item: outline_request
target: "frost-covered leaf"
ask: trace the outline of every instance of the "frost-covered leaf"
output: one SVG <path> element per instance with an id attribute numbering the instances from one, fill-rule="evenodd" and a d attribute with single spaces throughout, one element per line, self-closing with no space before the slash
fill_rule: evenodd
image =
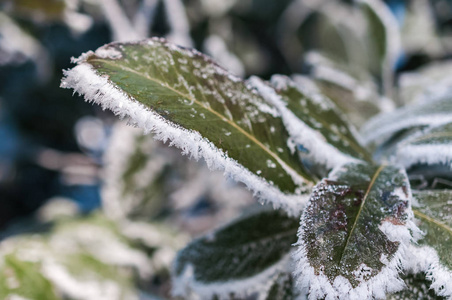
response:
<path id="1" fill-rule="evenodd" d="M 424 128 L 446 124 L 452 122 L 452 103 L 450 95 L 445 94 L 437 98 L 430 98 L 417 104 L 403 107 L 391 113 L 381 114 L 372 119 L 362 127 L 361 131 L 365 144 L 376 143 L 384 143 L 403 131 L 413 128 Z"/>
<path id="2" fill-rule="evenodd" d="M 368 24 L 367 34 L 369 49 L 372 49 L 372 55 L 370 59 L 371 65 L 375 74 L 380 75 L 385 95 L 390 96 L 393 83 L 393 74 L 396 62 L 401 52 L 401 38 L 399 32 L 399 27 L 396 19 L 384 1 L 378 0 L 360 0 L 361 6 Z M 374 60 L 377 64 L 371 64 Z"/>
<path id="3" fill-rule="evenodd" d="M 35 262 L 28 261 L 24 261 L 18 258 L 13 254 L 2 256 L 2 261 L 0 264 L 0 295 L 1 299 L 44 299 L 53 300 L 60 299 L 56 294 L 49 280 L 44 277 L 41 271 L 40 264 Z"/>
<path id="4" fill-rule="evenodd" d="M 157 139 L 168 141 L 196 159 L 204 158 L 211 169 L 224 169 L 227 175 L 238 181 L 242 181 L 261 198 L 270 200 L 275 207 L 283 207 L 295 215 L 303 204 L 303 199 L 297 196 L 308 191 L 314 179 L 302 165 L 287 143 L 289 136 L 277 110 L 265 102 L 263 98 L 239 78 L 232 75 L 209 58 L 194 50 L 179 47 L 158 39 L 152 39 L 136 43 L 113 43 L 100 48 L 95 52 L 88 52 L 75 61 L 79 64 L 71 70 L 65 72 L 61 87 L 70 88 L 84 95 L 86 100 L 96 102 L 122 116 L 128 116 L 134 124 L 146 131 L 155 133 Z"/>
<path id="5" fill-rule="evenodd" d="M 408 169 L 414 165 L 420 164 L 433 165 L 444 165 L 447 167 L 452 168 L 452 123 L 447 124 L 432 128 L 426 131 L 415 134 L 410 138 L 405 140 L 397 145 L 397 148 L 393 159 L 404 166 Z"/>
<path id="6" fill-rule="evenodd" d="M 416 229 L 412 222 L 412 212 L 410 206 L 411 193 L 407 176 L 403 170 L 390 166 L 378 166 L 362 164 L 349 164 L 333 172 L 328 179 L 322 180 L 314 189 L 309 203 L 303 215 L 299 232 L 298 249 L 294 257 L 297 261 L 296 272 L 298 286 L 310 294 L 310 300 L 325 297 L 329 299 L 358 299 L 385 298 L 387 293 L 403 289 L 403 282 L 398 275 L 399 264 L 407 259 L 405 252 L 411 238 L 411 231 Z"/>
<path id="7" fill-rule="evenodd" d="M 363 124 L 371 117 L 381 112 L 387 111 L 393 108 L 392 102 L 385 98 L 379 95 L 377 84 L 369 72 L 355 64 L 345 64 L 334 59 L 334 58 L 318 52 L 309 52 L 305 57 L 305 62 L 310 70 L 308 78 L 296 74 L 292 79 L 297 83 L 305 85 L 310 84 L 305 81 L 312 80 L 312 84 L 320 92 L 332 100 L 347 116 L 350 121 L 359 128 Z"/>
<path id="8" fill-rule="evenodd" d="M 426 235 L 418 241 L 418 246 L 413 246 L 413 259 L 410 260 L 412 267 L 415 271 L 423 271 L 427 273 L 427 279 L 432 281 L 431 287 L 441 296 L 452 297 L 452 194 L 452 190 L 437 190 L 433 191 L 420 191 L 413 193 L 416 200 L 413 204 L 413 210 L 419 227 Z"/>
<path id="9" fill-rule="evenodd" d="M 283 102 L 282 104 L 288 109 L 309 128 L 315 133 L 316 138 L 307 138 L 302 135 L 308 136 L 310 132 L 304 133 L 301 126 L 294 126 L 295 136 L 299 135 L 296 140 L 305 141 L 305 143 L 298 145 L 308 157 L 313 155 L 313 161 L 324 164 L 330 167 L 340 164 L 352 158 L 356 158 L 361 160 L 372 161 L 371 156 L 363 146 L 361 146 L 356 137 L 356 133 L 352 125 L 348 123 L 343 114 L 332 101 L 319 93 L 314 93 L 284 76 L 276 75 L 271 78 L 271 83 Z M 321 139 L 314 146 L 316 139 Z M 334 158 L 336 162 L 331 162 Z M 337 161 L 342 159 L 342 162 Z"/>
<path id="10" fill-rule="evenodd" d="M 401 276 L 404 281 L 406 288 L 403 290 L 394 294 L 388 295 L 387 300 L 407 300 L 411 299 L 424 300 L 445 300 L 445 297 L 437 296 L 434 291 L 430 288 L 431 282 L 427 280 L 425 274 L 408 274 Z"/>
<path id="11" fill-rule="evenodd" d="M 296 2 L 288 8 L 284 16 L 288 18 L 287 22 L 282 21 L 288 32 L 280 31 L 286 43 L 293 40 L 293 35 L 289 35 L 298 27 L 292 24 L 299 25 L 298 31 L 301 41 L 302 49 L 315 50 L 337 58 L 342 63 L 360 67 L 371 73 L 383 83 L 384 92 L 390 92 L 392 86 L 393 68 L 400 51 L 400 40 L 398 24 L 394 16 L 384 2 L 379 0 L 359 0 L 352 4 L 345 1 L 317 1 L 309 2 L 303 1 L 302 5 Z M 296 12 L 290 10 L 298 9 L 298 20 L 294 20 Z"/>
<path id="12" fill-rule="evenodd" d="M 404 18 L 401 30 L 401 36 L 404 50 L 409 54 L 424 53 L 432 57 L 442 57 L 447 50 L 442 44 L 436 29 L 436 22 L 434 12 L 430 2 L 422 0 L 415 0 L 404 3 Z"/>
<path id="13" fill-rule="evenodd" d="M 445 60 L 447 61 L 435 62 L 422 67 L 412 72 L 407 72 L 400 74 L 399 83 L 399 94 L 400 102 L 407 104 L 408 103 L 421 103 L 432 98 L 436 98 L 450 94 L 452 87 L 452 60 Z"/>
<path id="14" fill-rule="evenodd" d="M 287 98 L 296 96 L 303 97 L 300 93 L 294 96 L 282 90 L 279 93 L 263 81 L 256 77 L 251 77 L 250 82 L 266 100 L 278 110 L 285 125 L 290 135 L 288 143 L 292 144 L 294 149 L 296 148 L 304 165 L 311 167 L 311 172 L 319 177 L 324 177 L 332 168 L 354 161 L 359 160 L 342 152 L 349 152 L 349 149 L 343 146 L 348 141 L 335 141 L 338 137 L 329 138 L 324 135 L 325 133 L 320 130 L 324 124 L 319 120 L 305 112 L 306 108 L 296 99 Z M 323 102 L 324 106 L 318 105 L 316 109 L 324 109 L 326 101 Z M 327 170 L 318 171 L 318 166 Z M 344 126 L 341 124 L 337 131 Z M 335 146 L 342 148 L 340 149 L 336 148 Z"/>
<path id="15" fill-rule="evenodd" d="M 168 292 L 156 291 L 155 280 L 161 280 L 169 284 L 169 269 L 178 249 L 184 246 L 188 238 L 183 233 L 176 233 L 166 225 L 155 223 L 133 222 L 129 221 L 113 222 L 100 212 L 86 217 L 64 216 L 60 215 L 50 223 L 42 223 L 37 220 L 17 223 L 8 232 L 9 236 L 2 235 L 0 246 L 0 299 L 14 299 L 13 294 L 35 300 L 58 299 L 76 299 L 97 300 L 101 299 L 134 300 L 141 299 L 139 289 L 144 289 L 151 293 L 168 296 Z M 64 211 L 62 199 L 48 201 L 39 213 L 40 219 L 45 215 L 50 216 L 52 210 Z M 37 232 L 38 227 L 43 232 Z M 5 296 L 9 294 L 11 298 Z"/>
<path id="16" fill-rule="evenodd" d="M 258 299 L 264 299 L 269 292 L 280 293 L 281 287 L 272 286 L 275 282 L 281 279 L 280 275 L 290 273 L 290 252 L 292 245 L 296 240 L 296 234 L 298 227 L 298 220 L 276 210 L 265 210 L 243 217 L 212 233 L 195 240 L 184 249 L 180 251 L 175 263 L 174 286 L 174 293 L 178 295 L 187 295 L 191 292 L 196 294 L 203 299 L 210 299 L 215 295 L 222 299 L 232 296 L 240 298 L 247 296 L 256 295 Z"/>

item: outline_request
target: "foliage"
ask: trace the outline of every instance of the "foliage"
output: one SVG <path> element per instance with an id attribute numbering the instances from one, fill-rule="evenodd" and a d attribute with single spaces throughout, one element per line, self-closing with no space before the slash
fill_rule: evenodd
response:
<path id="1" fill-rule="evenodd" d="M 52 201 L 38 212 L 38 220 L 19 222 L 19 230 L 3 233 L 0 243 L 0 293 L 2 298 L 101 299 L 169 297 L 170 284 L 174 295 L 187 298 L 238 299 L 344 299 L 439 299 L 452 297 L 450 243 L 451 131 L 451 76 L 450 1 L 442 0 L 341 0 L 337 1 L 139 0 L 7 0 L 0 2 L 0 78 L 1 124 L 0 165 L 1 227 L 11 218 L 10 207 L 26 207 L 29 212 L 55 194 L 73 198 L 77 205 Z M 129 121 L 135 128 L 115 124 L 109 114 L 71 98 L 70 92 L 57 89 L 61 68 L 68 68 L 68 58 L 111 41 L 118 40 L 72 60 L 78 65 L 66 71 L 61 87 L 70 88 Z M 186 234 L 197 237 L 176 256 L 169 283 L 169 263 L 187 240 Z M 153 137 L 178 148 L 199 162 L 185 160 L 175 148 L 170 151 Z M 86 212 L 101 204 L 98 213 L 80 217 L 71 210 Z M 55 217 L 53 210 L 63 212 L 69 204 L 70 215 Z M 253 195 L 264 208 L 251 203 Z M 144 37 L 163 36 L 169 41 Z M 191 48 L 202 49 L 210 58 Z"/>
<path id="2" fill-rule="evenodd" d="M 437 295 L 450 296 L 450 270 L 447 262 L 450 256 L 446 242 L 451 238 L 444 236 L 437 245 L 438 230 L 447 235 L 450 229 L 447 219 L 450 215 L 429 210 L 432 200 L 440 206 L 447 204 L 448 192 L 440 191 L 416 192 L 417 202 L 413 200 L 408 173 L 413 166 L 422 165 L 431 172 L 430 165 L 450 168 L 448 136 L 450 117 L 450 102 L 447 95 L 440 95 L 426 107 L 424 101 L 375 118 L 362 128 L 367 141 L 386 144 L 379 139 L 393 139 L 403 131 L 418 129 L 415 139 L 409 139 L 408 146 L 426 146 L 420 151 L 403 151 L 408 142 L 396 143 L 396 150 L 380 158 L 380 165 L 374 162 L 352 128 L 332 101 L 320 94 L 307 91 L 286 77 L 274 77 L 270 83 L 253 76 L 247 82 L 235 77 L 199 52 L 176 46 L 160 38 L 131 43 L 113 43 L 83 55 L 74 61 L 78 66 L 66 72 L 61 87 L 72 88 L 88 101 L 93 101 L 123 117 L 130 117 L 130 122 L 197 159 L 203 158 L 210 169 L 221 169 L 235 180 L 244 182 L 261 200 L 285 211 L 289 215 L 281 219 L 281 212 L 271 214 L 264 212 L 233 222 L 218 231 L 194 241 L 179 253 L 175 266 L 174 293 L 187 296 L 192 293 L 205 298 L 247 297 L 256 294 L 260 297 L 268 297 L 281 277 L 293 272 L 294 291 L 309 295 L 309 299 L 364 298 L 383 298 L 406 287 L 399 273 L 403 270 L 426 273 Z M 295 234 L 290 218 L 299 217 L 301 206 L 305 206 L 291 263 L 287 263 L 288 246 L 292 243 L 288 232 Z M 428 159 L 436 147 L 440 148 L 433 159 Z M 305 193 L 310 193 L 309 202 L 303 201 Z"/>

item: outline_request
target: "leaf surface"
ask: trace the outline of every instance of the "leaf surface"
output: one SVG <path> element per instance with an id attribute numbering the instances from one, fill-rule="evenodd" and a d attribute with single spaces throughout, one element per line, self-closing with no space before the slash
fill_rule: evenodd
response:
<path id="1" fill-rule="evenodd" d="M 448 124 L 437 126 L 423 132 L 418 133 L 398 144 L 395 156 L 395 160 L 404 165 L 407 169 L 416 164 L 439 165 L 444 165 L 452 169 L 452 123 L 448 123 Z"/>
<path id="2" fill-rule="evenodd" d="M 450 249 L 452 249 L 452 190 L 427 190 L 425 191 L 418 191 L 413 194 L 417 201 L 413 208 L 414 214 L 419 227 L 426 235 L 418 241 L 419 247 L 416 247 L 418 252 L 415 252 L 416 261 L 412 262 L 419 266 L 423 271 L 427 272 L 427 278 L 433 281 L 432 287 L 440 296 L 452 296 L 452 253 Z"/>
<path id="3" fill-rule="evenodd" d="M 375 117 L 365 124 L 361 130 L 361 131 L 365 144 L 376 143 L 382 143 L 390 139 L 402 131 L 415 127 L 430 127 L 443 125 L 452 122 L 452 102 L 449 95 L 445 95 L 437 98 L 431 98 L 427 101 L 403 107 L 391 113 L 382 114 Z"/>
<path id="4" fill-rule="evenodd" d="M 298 220 L 290 217 L 280 211 L 272 210 L 263 211 L 241 218 L 221 229 L 195 240 L 184 249 L 180 251 L 175 263 L 175 294 L 187 295 L 188 291 L 194 292 L 204 299 L 209 299 L 216 295 L 221 298 L 225 295 L 232 295 L 240 298 L 254 294 L 266 296 L 269 292 L 279 294 L 281 287 L 273 285 L 283 273 L 287 274 L 289 270 L 289 254 L 292 245 L 296 240 L 296 234 L 298 226 Z"/>
<path id="5" fill-rule="evenodd" d="M 271 200 L 277 207 L 296 208 L 303 201 L 299 198 L 290 196 L 307 192 L 315 179 L 299 161 L 296 155 L 289 147 L 287 143 L 289 137 L 277 110 L 266 103 L 256 91 L 248 87 L 245 82 L 230 74 L 207 57 L 194 50 L 178 47 L 160 39 L 152 39 L 136 43 L 113 43 L 83 55 L 77 60 L 78 66 L 66 72 L 61 87 L 71 88 L 85 95 L 86 100 L 91 100 L 111 109 L 121 116 L 129 116 L 137 126 L 157 134 L 157 138 L 177 146 L 197 159 L 202 157 L 212 169 L 223 169 L 236 180 L 244 182 L 262 198 Z"/>
<path id="6" fill-rule="evenodd" d="M 296 255 L 297 263 L 296 272 L 300 286 L 308 291 L 313 299 L 325 297 L 352 298 L 356 296 L 365 299 L 372 297 L 385 298 L 387 293 L 402 289 L 403 284 L 398 275 L 399 260 L 403 260 L 404 249 L 411 239 L 412 225 L 410 221 L 411 212 L 409 203 L 411 196 L 408 179 L 404 171 L 393 166 L 378 166 L 363 164 L 349 164 L 333 172 L 328 179 L 324 179 L 316 186 L 303 216 L 299 233 L 298 250 Z"/>
<path id="7" fill-rule="evenodd" d="M 326 142 L 344 154 L 355 158 L 369 161 L 373 161 L 370 155 L 367 151 L 357 140 L 353 126 L 349 124 L 342 113 L 331 100 L 319 93 L 313 93 L 292 81 L 287 77 L 279 75 L 274 75 L 271 80 L 273 86 L 277 93 L 282 99 L 287 108 L 294 113 L 294 115 L 304 122 L 308 126 L 321 134 Z"/>

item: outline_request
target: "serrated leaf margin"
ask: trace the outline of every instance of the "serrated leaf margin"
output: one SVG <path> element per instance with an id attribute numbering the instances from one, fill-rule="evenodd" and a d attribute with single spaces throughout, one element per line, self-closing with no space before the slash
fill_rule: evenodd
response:
<path id="1" fill-rule="evenodd" d="M 399 271 L 407 268 L 410 264 L 409 260 L 411 253 L 409 249 L 412 242 L 417 240 L 420 236 L 420 232 L 414 222 L 414 215 L 410 203 L 406 211 L 408 217 L 405 225 L 395 225 L 388 221 L 382 223 L 379 228 L 387 237 L 391 242 L 399 242 L 399 247 L 391 260 L 386 266 L 382 268 L 381 272 L 367 281 L 362 281 L 355 289 L 345 277 L 338 276 L 332 284 L 322 271 L 319 275 L 310 264 L 307 255 L 307 246 L 305 242 L 301 237 L 303 236 L 303 226 L 300 226 L 297 234 L 299 238 L 296 244 L 297 250 L 294 251 L 293 258 L 296 263 L 294 273 L 296 286 L 301 290 L 302 294 L 308 294 L 308 299 L 313 300 L 326 298 L 327 299 L 386 299 L 386 294 L 393 293 L 401 290 L 406 286 L 399 275 Z M 302 224 L 307 211 L 305 210 L 301 218 Z M 409 199 L 412 199 L 411 189 L 408 189 Z M 331 174 L 335 173 L 334 169 Z"/>
<path id="2" fill-rule="evenodd" d="M 223 151 L 217 148 L 197 131 L 189 130 L 168 121 L 142 104 L 119 88 L 105 76 L 100 76 L 92 66 L 84 61 L 94 53 L 90 51 L 82 55 L 77 59 L 71 60 L 79 64 L 72 69 L 63 71 L 64 75 L 60 87 L 65 88 L 71 88 L 80 95 L 84 95 L 85 101 L 101 105 L 103 109 L 108 109 L 122 118 L 129 117 L 131 123 L 140 128 L 146 133 L 154 133 L 154 138 L 165 143 L 169 140 L 169 146 L 174 146 L 182 150 L 182 154 L 188 155 L 196 160 L 203 158 L 210 170 L 224 170 L 225 176 L 244 183 L 262 203 L 271 203 L 275 209 L 284 209 L 289 215 L 298 216 L 307 202 L 311 183 L 301 180 L 298 174 L 291 174 L 291 170 L 286 170 L 293 178 L 296 183 L 304 183 L 308 190 L 302 191 L 298 194 L 285 194 L 264 179 L 254 174 L 230 157 Z M 107 48 L 100 48 L 96 51 L 96 55 L 113 59 L 118 58 L 119 53 L 110 52 Z"/>
<path id="3" fill-rule="evenodd" d="M 256 293 L 260 294 L 258 300 L 264 300 L 268 294 L 273 284 L 281 273 L 286 272 L 291 269 L 291 253 L 285 255 L 282 259 L 269 268 L 257 275 L 246 279 L 231 280 L 220 283 L 209 283 L 207 284 L 196 280 L 194 274 L 194 266 L 190 264 L 187 265 L 179 276 L 173 278 L 172 282 L 173 286 L 172 292 L 174 296 L 186 296 L 193 292 L 202 299 L 211 299 L 215 296 L 222 300 L 229 300 L 232 294 L 237 298 L 244 299 Z"/>
<path id="4" fill-rule="evenodd" d="M 438 296 L 443 296 L 452 299 L 452 271 L 441 264 L 437 252 L 432 247 L 426 246 L 421 247 L 414 245 L 410 245 L 408 251 L 411 258 L 406 268 L 415 273 L 424 272 L 426 273 L 426 279 L 432 281 L 430 288 L 434 290 Z"/>

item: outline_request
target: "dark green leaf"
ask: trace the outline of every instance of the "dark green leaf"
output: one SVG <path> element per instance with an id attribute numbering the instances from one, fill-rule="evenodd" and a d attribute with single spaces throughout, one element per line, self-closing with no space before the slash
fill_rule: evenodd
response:
<path id="1" fill-rule="evenodd" d="M 368 161 L 372 161 L 370 154 L 360 145 L 355 136 L 352 127 L 346 120 L 344 116 L 331 100 L 319 94 L 312 94 L 307 90 L 297 85 L 287 77 L 276 75 L 271 78 L 273 86 L 284 102 L 290 111 L 307 125 L 321 134 L 325 138 L 326 142 L 343 153 L 352 157 Z"/>
<path id="2" fill-rule="evenodd" d="M 299 249 L 297 255 L 298 263 L 296 269 L 300 286 L 309 291 L 313 298 L 329 297 L 350 298 L 357 296 L 364 299 L 371 297 L 384 298 L 387 291 L 394 291 L 402 288 L 403 284 L 398 277 L 398 269 L 399 259 L 405 259 L 399 248 L 400 244 L 406 245 L 410 243 L 412 226 L 409 220 L 410 212 L 409 203 L 411 195 L 408 180 L 404 171 L 393 166 L 377 166 L 362 164 L 349 164 L 333 172 L 328 179 L 322 180 L 314 189 L 308 206 L 303 216 L 299 236 Z"/>
<path id="3" fill-rule="evenodd" d="M 395 160 L 407 168 L 407 169 L 414 165 L 420 164 L 435 165 L 444 165 L 447 167 L 452 168 L 452 122 L 441 126 L 431 128 L 425 132 L 421 132 L 399 143 L 395 155 Z"/>
<path id="4" fill-rule="evenodd" d="M 86 99 L 97 102 L 123 116 L 130 116 L 133 122 L 145 130 L 156 132 L 159 139 L 170 142 L 196 158 L 204 157 L 211 168 L 225 169 L 227 173 L 237 180 L 244 182 L 264 198 L 269 199 L 278 207 L 291 206 L 292 210 L 303 201 L 299 198 L 287 197 L 293 194 L 300 194 L 307 191 L 315 179 L 302 165 L 287 143 L 289 136 L 279 115 L 278 111 L 269 105 L 240 79 L 230 74 L 207 57 L 196 51 L 179 47 L 157 39 L 153 39 L 135 43 L 113 43 L 98 49 L 95 53 L 89 52 L 77 60 L 79 65 L 72 70 L 67 71 L 61 87 L 71 88 L 85 95 Z"/>
<path id="5" fill-rule="evenodd" d="M 204 299 L 210 299 L 214 295 L 222 296 L 226 295 L 232 295 L 239 298 L 256 293 L 266 295 L 270 290 L 278 294 L 281 288 L 272 286 L 280 275 L 289 271 L 289 261 L 291 246 L 296 240 L 296 233 L 298 226 L 298 220 L 290 217 L 279 211 L 272 210 L 270 211 L 261 211 L 235 221 L 227 226 L 194 241 L 179 253 L 175 265 L 175 287 L 178 294 L 187 295 L 187 290 L 198 294 Z"/>
<path id="6" fill-rule="evenodd" d="M 368 143 L 380 143 L 380 144 L 389 140 L 403 131 L 411 128 L 430 127 L 437 126 L 452 122 L 452 103 L 450 95 L 443 95 L 438 97 L 412 105 L 401 108 L 391 113 L 379 115 L 372 119 L 367 123 L 363 127 L 361 131 L 365 142 Z"/>
<path id="7" fill-rule="evenodd" d="M 417 202 L 413 209 L 419 227 L 426 235 L 418 242 L 419 246 L 417 249 L 418 253 L 416 256 L 417 260 L 415 263 L 423 268 L 434 282 L 432 286 L 439 295 L 448 296 L 452 296 L 452 220 L 452 190 L 437 190 L 433 191 L 419 191 L 414 193 Z"/>

